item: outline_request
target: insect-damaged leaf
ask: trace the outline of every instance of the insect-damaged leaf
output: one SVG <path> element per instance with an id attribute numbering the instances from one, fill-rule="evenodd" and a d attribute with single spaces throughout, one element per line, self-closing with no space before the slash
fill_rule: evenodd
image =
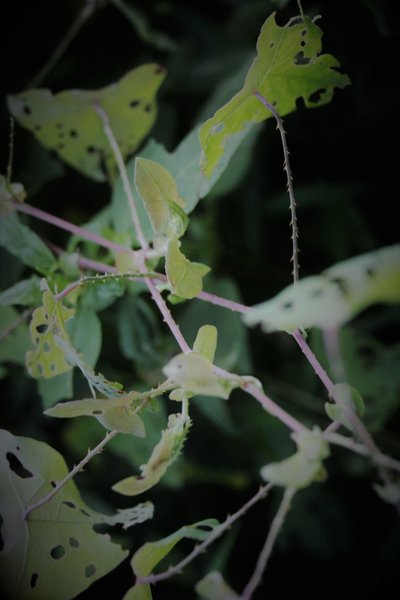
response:
<path id="1" fill-rule="evenodd" d="M 232 136 L 238 136 L 239 140 L 246 136 L 253 124 L 272 117 L 272 113 L 266 109 L 254 93 L 258 92 L 274 107 L 281 117 L 295 110 L 297 98 L 303 98 L 307 107 L 319 106 L 328 103 L 331 99 L 335 87 L 342 88 L 349 84 L 349 78 L 337 71 L 338 63 L 334 57 L 328 54 L 320 54 L 322 47 L 321 42 L 322 32 L 318 26 L 306 17 L 281 27 L 276 24 L 274 13 L 264 23 L 257 42 L 257 56 L 248 72 L 243 88 L 224 106 L 217 111 L 213 117 L 204 123 L 200 130 L 199 137 L 204 154 L 203 161 L 203 169 L 206 176 L 210 177 L 218 165 Z"/>
<path id="2" fill-rule="evenodd" d="M 8 104 L 11 112 L 20 124 L 32 132 L 42 144 L 58 153 L 62 159 L 86 175 L 98 181 L 105 181 L 108 175 L 114 175 L 116 170 L 115 157 L 103 130 L 103 124 L 95 109 L 96 105 L 100 106 L 108 116 L 113 133 L 124 158 L 138 147 L 153 125 L 157 114 L 155 96 L 165 77 L 165 69 L 157 64 L 147 64 L 130 71 L 116 83 L 102 89 L 91 91 L 72 90 L 64 91 L 54 95 L 47 89 L 39 89 L 29 90 L 8 98 Z"/>

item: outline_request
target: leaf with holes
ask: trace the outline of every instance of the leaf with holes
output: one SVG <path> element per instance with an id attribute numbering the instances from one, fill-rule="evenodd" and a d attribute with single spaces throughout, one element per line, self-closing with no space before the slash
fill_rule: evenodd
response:
<path id="1" fill-rule="evenodd" d="M 32 341 L 35 346 L 34 350 L 27 352 L 26 357 L 26 362 L 27 368 L 32 377 L 39 378 L 39 377 L 50 378 L 68 371 L 72 368 L 71 364 L 66 360 L 64 352 L 57 343 L 54 336 L 55 332 L 59 332 L 63 337 L 68 337 L 65 327 L 65 322 L 72 318 L 75 313 L 75 309 L 69 309 L 63 306 L 62 302 L 56 300 L 45 282 L 45 288 L 43 294 L 43 305 L 39 307 L 33 312 L 32 319 L 30 326 L 30 332 Z"/>
<path id="2" fill-rule="evenodd" d="M 151 223 L 154 233 L 159 236 L 164 236 L 170 238 L 175 236 L 179 238 L 184 234 L 188 224 L 188 218 L 184 211 L 185 201 L 179 194 L 174 178 L 166 168 L 154 161 L 139 157 L 135 161 L 135 174 L 134 179 L 136 187 L 145 207 Z"/>
<path id="3" fill-rule="evenodd" d="M 155 122 L 157 111 L 155 96 L 165 77 L 165 69 L 157 64 L 147 64 L 130 71 L 116 83 L 102 89 L 91 91 L 72 90 L 64 91 L 54 95 L 47 89 L 33 89 L 8 98 L 8 103 L 10 111 L 20 124 L 32 132 L 43 145 L 57 152 L 62 159 L 86 175 L 98 181 L 103 181 L 116 174 L 116 164 L 112 150 L 103 130 L 103 123 L 95 109 L 96 105 L 101 107 L 108 116 L 112 130 L 124 158 L 136 150 Z"/>
<path id="4" fill-rule="evenodd" d="M 202 290 L 202 278 L 210 271 L 210 267 L 203 264 L 189 261 L 180 250 L 180 243 L 177 238 L 172 238 L 168 244 L 166 260 L 166 272 L 171 289 L 173 293 L 182 298 L 191 299 L 197 296 Z"/>
<path id="5" fill-rule="evenodd" d="M 124 495 L 133 496 L 142 493 L 157 484 L 163 476 L 168 468 L 178 457 L 182 449 L 191 424 L 189 417 L 179 414 L 170 414 L 168 421 L 168 425 L 167 429 L 163 431 L 161 439 L 154 449 L 150 458 L 146 464 L 141 466 L 141 474 L 138 476 L 132 476 L 124 479 L 112 486 L 113 490 Z"/>
<path id="6" fill-rule="evenodd" d="M 157 541 L 146 543 L 136 551 L 132 558 L 131 563 L 132 568 L 135 574 L 138 578 L 150 575 L 155 567 L 165 558 L 182 539 L 192 539 L 200 542 L 206 539 L 210 534 L 220 523 L 215 519 L 206 519 L 190 525 L 185 525 L 170 535 Z M 152 600 L 150 585 L 146 583 L 142 584 L 139 582 L 125 594 L 123 600 Z"/>
<path id="7" fill-rule="evenodd" d="M 217 111 L 213 117 L 204 123 L 200 130 L 199 136 L 204 155 L 203 169 L 206 176 L 210 177 L 217 167 L 232 136 L 237 136 L 241 142 L 255 123 L 271 118 L 272 114 L 254 94 L 259 92 L 270 104 L 274 105 L 279 115 L 283 116 L 295 110 L 297 98 L 303 98 L 307 107 L 320 106 L 329 102 L 333 95 L 334 88 L 342 88 L 349 84 L 349 78 L 336 70 L 339 64 L 334 57 L 328 54 L 320 54 L 322 47 L 321 42 L 322 32 L 318 26 L 306 17 L 281 27 L 276 24 L 275 14 L 271 14 L 263 26 L 257 42 L 257 55 L 247 75 L 243 88 L 224 106 Z"/>
<path id="8" fill-rule="evenodd" d="M 93 524 L 109 522 L 108 517 L 95 512 L 83 502 L 73 481 L 69 481 L 47 504 L 35 510 L 24 521 L 24 513 L 26 509 L 51 492 L 56 482 L 63 479 L 69 473 L 63 457 L 47 444 L 26 437 L 16 437 L 6 431 L 0 430 L 0 472 L 1 476 L 0 511 L 3 518 L 2 533 L 4 545 L 0 553 L 1 579 L 8 597 L 20 600 L 52 600 L 57 589 L 57 600 L 68 600 L 75 597 L 93 583 L 120 564 L 127 554 L 121 547 L 111 542 L 109 535 L 97 534 L 93 528 Z M 127 523 L 135 521 L 134 514 L 119 515 Z M 137 520 L 147 516 L 143 507 L 137 510 Z M 150 506 L 147 514 L 149 519 L 152 512 Z M 117 514 L 111 521 L 118 522 Z"/>
<path id="9" fill-rule="evenodd" d="M 395 303 L 400 301 L 400 245 L 393 245 L 336 264 L 318 276 L 309 276 L 289 286 L 272 299 L 251 308 L 243 317 L 244 322 L 250 326 L 260 323 L 264 331 L 269 332 L 277 330 L 293 331 L 298 328 L 307 328 L 315 326 L 325 329 L 340 327 L 370 305 L 377 303 Z"/>
<path id="10" fill-rule="evenodd" d="M 139 415 L 135 413 L 136 408 L 133 404 L 138 395 L 131 391 L 128 395 L 115 398 L 101 399 L 91 398 L 73 401 L 59 403 L 45 411 L 44 414 L 54 417 L 63 418 L 73 418 L 83 416 L 93 416 L 107 429 L 112 430 L 116 430 L 122 433 L 131 434 L 141 437 L 145 437 L 145 430 L 143 422 Z"/>

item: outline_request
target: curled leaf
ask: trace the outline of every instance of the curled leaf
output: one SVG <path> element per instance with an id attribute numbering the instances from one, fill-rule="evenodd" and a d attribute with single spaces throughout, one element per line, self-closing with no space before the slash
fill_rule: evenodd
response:
<path id="1" fill-rule="evenodd" d="M 173 414 L 169 416 L 167 429 L 163 431 L 160 442 L 156 445 L 149 460 L 146 464 L 141 466 L 141 474 L 137 476 L 131 476 L 120 481 L 112 486 L 113 490 L 124 495 L 133 496 L 142 493 L 157 484 L 165 473 L 168 468 L 178 457 L 183 447 L 191 422 L 189 417 L 179 414 Z"/>
<path id="2" fill-rule="evenodd" d="M 191 299 L 197 296 L 202 290 L 202 278 L 210 271 L 209 267 L 203 264 L 189 261 L 180 250 L 180 243 L 176 237 L 169 240 L 166 259 L 166 274 L 173 293 L 183 298 Z"/>

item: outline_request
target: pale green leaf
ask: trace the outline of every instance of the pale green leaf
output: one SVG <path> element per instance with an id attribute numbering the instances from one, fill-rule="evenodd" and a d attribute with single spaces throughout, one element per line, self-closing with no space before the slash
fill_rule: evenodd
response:
<path id="1" fill-rule="evenodd" d="M 207 359 L 212 362 L 213 362 L 217 345 L 217 340 L 218 332 L 215 326 L 211 325 L 203 325 L 199 330 L 196 337 L 195 341 L 193 345 L 193 351 L 204 356 Z"/>
<path id="2" fill-rule="evenodd" d="M 99 399 L 91 398 L 60 403 L 46 410 L 44 414 L 54 417 L 63 418 L 73 418 L 83 416 L 93 416 L 105 427 L 110 430 L 116 430 L 122 433 L 131 434 L 141 437 L 145 437 L 145 428 L 142 420 L 136 412 L 133 404 L 137 396 L 133 391 L 126 396 L 115 398 Z"/>
<path id="3" fill-rule="evenodd" d="M 209 573 L 198 582 L 195 587 L 195 591 L 203 598 L 206 600 L 240 600 L 240 596 L 226 583 L 221 573 L 217 571 L 214 571 Z"/>
<path id="4" fill-rule="evenodd" d="M 243 317 L 245 323 L 250 326 L 261 322 L 263 330 L 267 332 L 278 330 L 293 331 L 298 328 L 307 328 L 315 326 L 325 329 L 340 327 L 370 305 L 381 302 L 390 303 L 400 302 L 400 244 L 384 248 L 338 263 L 325 271 L 319 276 L 305 277 L 295 284 L 290 285 L 272 299 L 251 308 Z"/>
<path id="5" fill-rule="evenodd" d="M 168 468 L 178 457 L 184 444 L 191 422 L 189 417 L 179 414 L 173 414 L 169 416 L 167 429 L 163 431 L 161 439 L 154 449 L 150 458 L 146 464 L 141 466 L 141 474 L 138 476 L 132 476 L 124 479 L 113 485 L 113 490 L 124 495 L 133 496 L 142 493 L 157 484 L 163 476 Z"/>
<path id="6" fill-rule="evenodd" d="M 172 358 L 163 369 L 164 374 L 174 383 L 186 392 L 208 396 L 214 396 L 228 399 L 233 388 L 240 386 L 241 381 L 240 377 L 229 379 L 222 378 L 213 372 L 213 364 L 204 356 L 196 352 L 190 352 L 186 353 L 181 353 Z"/>
<path id="7" fill-rule="evenodd" d="M 9 109 L 20 124 L 32 132 L 42 144 L 58 153 L 62 159 L 86 175 L 98 181 L 106 181 L 106 175 L 114 175 L 116 171 L 115 157 L 103 129 L 103 123 L 95 109 L 96 105 L 100 106 L 108 116 L 115 137 L 124 158 L 138 147 L 155 122 L 157 111 L 155 96 L 165 77 L 165 69 L 156 64 L 146 64 L 129 72 L 117 82 L 100 90 L 90 91 L 73 90 L 61 92 L 55 95 L 46 89 L 29 90 L 8 98 Z"/>
<path id="8" fill-rule="evenodd" d="M 38 388 L 42 401 L 43 408 L 46 409 L 50 407 L 60 400 L 66 400 L 73 397 L 73 371 L 70 370 L 66 372 L 51 378 L 52 379 L 46 379 L 42 378 L 38 379 Z"/>
<path id="9" fill-rule="evenodd" d="M 279 115 L 283 116 L 295 110 L 297 98 L 303 98 L 307 107 L 319 106 L 330 101 L 335 87 L 342 88 L 349 84 L 349 78 L 335 70 L 339 65 L 334 57 L 326 54 L 321 55 L 321 43 L 322 31 L 308 18 L 281 27 L 276 24 L 273 13 L 264 24 L 257 42 L 257 55 L 247 75 L 243 88 L 235 96 L 201 127 L 199 135 L 204 155 L 203 169 L 206 175 L 210 178 L 224 154 L 225 147 L 232 136 L 244 137 L 250 130 L 253 124 L 272 117 L 272 113 L 266 109 L 254 93 L 259 92 L 269 103 L 274 105 Z"/>
<path id="10" fill-rule="evenodd" d="M 326 477 L 326 473 L 322 461 L 329 456 L 329 446 L 323 438 L 321 432 L 316 426 L 312 431 L 306 430 L 293 435 L 298 448 L 296 453 L 283 461 L 269 464 L 263 467 L 260 472 L 263 479 L 275 485 L 300 489 L 307 487 L 314 481 L 323 481 Z"/>
<path id="11" fill-rule="evenodd" d="M 150 542 L 146 543 L 136 551 L 131 560 L 131 565 L 134 572 L 137 577 L 144 577 L 150 575 L 155 567 L 166 557 L 181 540 L 185 538 L 195 540 L 200 542 L 206 539 L 215 527 L 219 525 L 218 521 L 214 519 L 207 519 L 190 525 L 184 526 L 172 534 L 155 542 Z M 138 583 L 128 591 L 123 600 L 151 600 L 152 597 L 149 584 L 142 584 Z"/>
<path id="12" fill-rule="evenodd" d="M 188 224 L 188 218 L 184 211 L 185 203 L 184 199 L 180 196 L 174 179 L 167 169 L 158 163 L 144 158 L 138 157 L 135 161 L 135 174 L 134 179 L 137 190 L 143 202 L 149 217 L 154 233 L 160 236 L 165 236 L 168 238 L 175 236 L 179 238 L 184 234 Z"/>
<path id="13" fill-rule="evenodd" d="M 33 313 L 30 325 L 30 332 L 32 341 L 35 346 L 34 350 L 27 352 L 26 357 L 26 363 L 29 373 L 36 378 L 42 377 L 46 378 L 50 378 L 63 373 L 71 369 L 71 365 L 66 359 L 63 351 L 56 342 L 53 332 L 57 332 L 66 337 L 65 322 L 73 317 L 75 310 L 64 307 L 62 303 L 55 300 L 47 286 L 43 293 L 43 305 L 35 309 Z"/>
<path id="14" fill-rule="evenodd" d="M 180 250 L 180 244 L 177 238 L 173 238 L 169 241 L 166 259 L 166 273 L 173 293 L 183 298 L 191 299 L 197 296 L 202 290 L 202 278 L 210 271 L 209 267 L 203 264 L 189 261 Z"/>
<path id="15" fill-rule="evenodd" d="M 54 482 L 61 480 L 67 475 L 68 469 L 62 456 L 48 445 L 29 438 L 15 437 L 3 429 L 0 433 L 0 470 L 1 480 L 0 511 L 3 519 L 2 528 L 3 547 L 0 553 L 0 566 L 2 583 L 8 596 L 20 600 L 53 600 L 56 589 L 57 600 L 68 600 L 75 597 L 97 580 L 115 568 L 128 554 L 111 541 L 109 536 L 96 533 L 93 528 L 94 523 L 107 522 L 107 516 L 94 512 L 83 502 L 72 479 L 46 504 L 31 513 L 26 522 L 23 516 L 25 510 L 52 490 Z M 127 524 L 131 516 L 127 515 Z"/>
<path id="16" fill-rule="evenodd" d="M 82 354 L 86 363 L 93 367 L 96 363 L 101 350 L 102 340 L 102 333 L 100 320 L 95 312 L 86 304 L 79 303 L 75 314 L 70 326 L 69 331 L 72 345 L 78 353 Z"/>

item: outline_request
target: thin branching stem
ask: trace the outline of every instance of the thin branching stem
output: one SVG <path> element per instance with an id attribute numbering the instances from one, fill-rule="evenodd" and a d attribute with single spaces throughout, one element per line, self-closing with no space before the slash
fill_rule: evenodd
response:
<path id="1" fill-rule="evenodd" d="M 67 31 L 65 35 L 61 40 L 51 56 L 27 85 L 27 89 L 35 87 L 40 84 L 59 61 L 71 43 L 87 20 L 91 17 L 96 7 L 97 0 L 86 0 L 84 5 Z M 54 5 L 55 10 L 56 5 Z"/>
<path id="2" fill-rule="evenodd" d="M 296 492 L 295 488 L 286 488 L 282 501 L 270 527 L 264 546 L 258 558 L 255 570 L 244 590 L 241 596 L 241 600 L 250 600 L 256 588 L 261 584 L 262 578 L 264 573 L 278 535 L 281 530 L 288 512 L 290 508 L 292 499 Z"/>
<path id="3" fill-rule="evenodd" d="M 27 508 L 23 516 L 24 520 L 27 520 L 30 514 L 34 511 L 48 503 L 76 474 L 83 470 L 84 467 L 95 455 L 100 453 L 106 445 L 119 431 L 114 430 L 108 432 L 101 442 L 93 449 L 88 451 L 87 455 L 69 472 L 65 478 L 58 482 L 50 493 Z"/>
<path id="4" fill-rule="evenodd" d="M 142 229 L 135 201 L 129 181 L 127 172 L 121 152 L 111 127 L 109 118 L 107 114 L 99 104 L 94 104 L 94 107 L 103 124 L 104 132 L 113 151 L 118 167 L 123 187 L 128 203 L 134 228 L 140 245 L 143 250 L 147 250 L 149 246 Z"/>
<path id="5" fill-rule="evenodd" d="M 268 483 L 259 489 L 257 493 L 235 513 L 227 517 L 225 521 L 213 529 L 204 541 L 195 547 L 191 553 L 176 565 L 163 572 L 158 574 L 154 574 L 144 577 L 138 577 L 137 583 L 149 583 L 151 584 L 168 579 L 173 576 L 180 573 L 185 567 L 202 553 L 217 539 L 250 509 L 255 504 L 266 496 L 273 486 L 273 483 Z"/>
<path id="6" fill-rule="evenodd" d="M 253 93 L 271 113 L 274 117 L 280 134 L 284 158 L 284 170 L 286 174 L 287 182 L 287 188 L 289 196 L 291 219 L 290 225 L 292 229 L 292 259 L 293 269 L 292 274 L 295 284 L 299 279 L 299 256 L 298 237 L 299 233 L 298 228 L 296 210 L 296 203 L 293 184 L 293 179 L 290 164 L 289 152 L 286 135 L 282 119 L 274 106 L 258 91 Z"/>
<path id="7" fill-rule="evenodd" d="M 370 456 L 370 449 L 363 445 L 357 442 L 351 437 L 344 436 L 334 432 L 326 430 L 323 435 L 328 442 L 345 448 L 366 457 Z M 383 466 L 400 473 L 400 461 L 394 459 L 378 451 L 378 453 L 374 455 L 375 462 Z"/>

